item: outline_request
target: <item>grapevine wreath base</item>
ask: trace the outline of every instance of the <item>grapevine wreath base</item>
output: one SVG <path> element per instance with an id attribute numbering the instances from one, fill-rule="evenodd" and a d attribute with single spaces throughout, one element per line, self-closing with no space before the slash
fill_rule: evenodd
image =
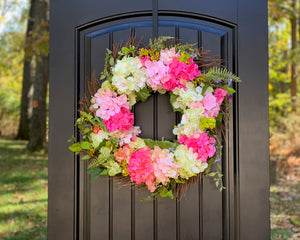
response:
<path id="1" fill-rule="evenodd" d="M 224 189 L 220 165 L 222 148 L 221 133 L 225 123 L 229 116 L 229 108 L 232 95 L 235 91 L 232 87 L 233 81 L 238 82 L 239 78 L 223 68 L 214 67 L 216 61 L 209 62 L 203 53 L 192 44 L 180 44 L 170 37 L 160 37 L 150 41 L 148 46 L 144 48 L 138 48 L 133 37 L 122 48 L 114 47 L 113 51 L 107 50 L 104 70 L 100 78 L 102 85 L 98 87 L 100 81 L 91 81 L 89 92 L 81 103 L 80 117 L 76 120 L 76 124 L 80 131 L 81 139 L 70 146 L 70 150 L 81 156 L 81 160 L 88 160 L 88 173 L 93 174 L 93 179 L 103 175 L 114 176 L 124 179 L 130 179 L 131 184 L 147 187 L 153 196 L 169 197 L 173 199 L 173 191 L 178 195 L 183 187 L 193 182 L 203 175 L 213 176 L 217 186 L 220 190 Z M 174 141 L 144 139 L 139 137 L 141 130 L 139 126 L 134 126 L 134 115 L 131 108 L 138 102 L 144 102 L 153 93 L 162 94 L 169 94 L 171 104 L 175 112 L 180 112 L 182 116 L 180 123 L 174 127 L 173 132 L 178 138 Z M 215 164 L 217 165 L 217 172 L 212 172 L 211 167 Z"/>

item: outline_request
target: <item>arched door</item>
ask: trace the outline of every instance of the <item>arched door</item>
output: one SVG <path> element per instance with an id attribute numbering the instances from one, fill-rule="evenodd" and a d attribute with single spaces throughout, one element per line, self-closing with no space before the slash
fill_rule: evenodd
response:
<path id="1" fill-rule="evenodd" d="M 49 172 L 49 239 L 138 239 L 167 239 L 268 239 L 268 191 L 267 116 L 266 10 L 266 3 L 260 0 L 253 9 L 254 2 L 245 3 L 235 0 L 227 2 L 215 0 L 208 3 L 193 1 L 186 1 L 179 3 L 168 1 L 139 1 L 125 2 L 113 0 L 108 2 L 76 1 L 66 1 L 51 4 L 51 33 L 50 132 Z M 229 69 L 240 75 L 243 81 L 233 102 L 232 116 L 227 134 L 222 165 L 226 190 L 221 193 L 215 188 L 213 181 L 207 179 L 192 186 L 181 200 L 160 199 L 140 202 L 149 192 L 141 190 L 136 191 L 130 187 L 120 187 L 116 180 L 100 178 L 92 182 L 86 172 L 86 164 L 67 150 L 66 139 L 77 131 L 73 126 L 77 114 L 79 98 L 85 90 L 88 81 L 94 73 L 98 78 L 103 67 L 106 48 L 111 48 L 113 44 L 124 42 L 133 34 L 145 44 L 151 38 L 158 35 L 178 37 L 183 42 L 194 43 L 209 51 L 211 55 L 222 58 Z M 172 128 L 179 118 L 173 112 L 167 95 L 159 96 L 151 96 L 145 103 L 140 103 L 135 106 L 135 124 L 142 127 L 142 137 L 173 139 Z M 256 13 L 256 19 L 251 17 Z"/>

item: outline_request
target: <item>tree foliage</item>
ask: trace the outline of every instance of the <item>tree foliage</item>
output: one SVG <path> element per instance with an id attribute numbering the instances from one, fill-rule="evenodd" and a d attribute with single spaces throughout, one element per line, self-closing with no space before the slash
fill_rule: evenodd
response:
<path id="1" fill-rule="evenodd" d="M 5 0 L 7 1 L 0 1 L 0 79 L 0 97 L 1 101 L 0 108 L 0 134 L 11 135 L 15 134 L 17 129 L 19 117 L 20 96 L 22 76 L 23 64 L 24 35 L 26 27 L 27 9 L 26 5 L 23 0 L 21 6 L 15 1 Z M 16 10 L 18 14 L 14 14 Z"/>
<path id="2" fill-rule="evenodd" d="M 299 12 L 300 4 L 300 0 L 269 0 L 268 5 L 269 3 L 269 81 L 270 121 L 271 131 L 278 129 L 281 125 L 281 119 L 290 115 L 289 112 L 296 112 L 299 104 L 299 86 L 297 83 L 299 80 L 299 73 L 300 67 L 296 65 L 299 61 L 300 39 L 300 16 Z"/>

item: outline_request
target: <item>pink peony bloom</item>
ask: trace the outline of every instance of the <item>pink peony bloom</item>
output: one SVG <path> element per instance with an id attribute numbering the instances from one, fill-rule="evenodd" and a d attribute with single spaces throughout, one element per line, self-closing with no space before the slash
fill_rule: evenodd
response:
<path id="1" fill-rule="evenodd" d="M 141 148 L 139 149 L 135 152 L 131 153 L 128 163 L 127 169 L 128 169 L 131 180 L 131 181 L 135 181 L 137 184 L 144 183 L 148 186 L 148 188 L 151 192 L 155 191 L 155 186 L 154 179 L 155 181 L 154 169 L 152 164 L 151 155 L 151 151 L 149 147 L 145 148 Z"/>
<path id="2" fill-rule="evenodd" d="M 222 102 L 227 93 L 227 91 L 223 89 L 219 88 L 218 87 L 215 91 L 214 97 L 215 96 L 217 98 L 217 102 L 219 103 L 223 103 Z"/>
<path id="3" fill-rule="evenodd" d="M 116 130 L 122 131 L 126 131 L 130 130 L 134 122 L 134 115 L 129 109 L 122 107 L 119 113 L 117 113 L 112 116 L 107 120 L 103 120 L 103 122 L 110 133 Z"/>
<path id="4" fill-rule="evenodd" d="M 212 145 L 215 143 L 215 139 L 213 137 L 209 137 L 206 133 L 199 133 L 189 137 L 185 135 L 181 135 L 178 140 L 179 143 L 186 145 L 188 149 L 192 149 L 194 153 L 198 153 L 198 159 L 201 159 L 204 163 L 206 162 L 208 157 L 213 157 L 216 151 L 216 148 Z"/>
<path id="5" fill-rule="evenodd" d="M 91 107 L 96 110 L 96 115 L 97 117 L 101 117 L 102 119 L 107 120 L 112 116 L 120 112 L 121 107 L 129 109 L 129 102 L 127 102 L 127 96 L 124 94 L 120 96 L 118 96 L 116 92 L 113 92 L 108 88 L 104 90 L 103 89 L 99 89 L 97 93 L 94 96 L 91 101 L 92 103 Z"/>

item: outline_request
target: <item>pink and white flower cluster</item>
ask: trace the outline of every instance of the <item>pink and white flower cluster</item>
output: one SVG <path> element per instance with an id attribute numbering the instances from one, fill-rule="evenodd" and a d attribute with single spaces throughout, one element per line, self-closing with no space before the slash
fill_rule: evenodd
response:
<path id="1" fill-rule="evenodd" d="M 186 83 L 192 81 L 202 73 L 198 68 L 198 64 L 194 63 L 192 56 L 188 59 L 188 63 L 180 61 L 179 62 L 179 58 L 181 54 L 180 52 L 176 53 L 175 48 L 160 50 L 160 57 L 158 61 L 151 61 L 150 57 L 145 57 L 141 59 L 144 66 L 146 68 L 147 84 L 150 87 L 155 91 L 159 90 L 163 90 L 170 91 L 176 88 L 186 88 Z"/>
<path id="2" fill-rule="evenodd" d="M 207 160 L 216 154 L 216 139 L 209 135 L 209 131 L 200 128 L 201 118 L 214 119 L 218 117 L 221 105 L 228 92 L 220 88 L 214 89 L 209 86 L 203 95 L 203 85 L 195 87 L 193 80 L 200 76 L 201 72 L 191 56 L 184 54 L 185 61 L 180 61 L 181 53 L 175 51 L 175 48 L 160 50 L 159 60 L 151 60 L 150 56 L 142 57 L 130 57 L 126 56 L 116 62 L 115 66 L 111 68 L 112 76 L 111 82 L 105 85 L 92 97 L 90 110 L 98 121 L 103 123 L 106 129 L 96 128 L 91 135 L 94 149 L 105 139 L 113 138 L 118 140 L 118 150 L 113 151 L 116 163 L 127 168 L 131 181 L 138 184 L 143 183 L 147 185 L 148 189 L 152 192 L 160 186 L 169 184 L 170 180 L 180 177 L 186 179 L 204 171 L 208 167 Z M 151 150 L 145 143 L 143 139 L 137 137 L 141 132 L 140 128 L 134 125 L 134 116 L 131 111 L 131 107 L 135 101 L 136 94 L 145 87 L 161 92 L 171 91 L 177 99 L 172 102 L 174 108 L 183 111 L 181 122 L 173 131 L 177 137 L 180 144 L 174 149 L 162 149 L 156 146 Z"/>
<path id="3" fill-rule="evenodd" d="M 131 180 L 132 181 L 138 184 L 145 183 L 150 191 L 153 192 L 159 184 L 165 185 L 169 182 L 171 178 L 177 179 L 179 175 L 180 166 L 175 163 L 174 155 L 169 150 L 165 149 L 161 149 L 157 146 L 152 150 L 146 146 L 139 148 L 133 148 L 128 145 L 126 145 L 121 148 L 114 154 L 117 161 L 120 162 L 126 161 L 128 165 L 127 166 Z"/>

